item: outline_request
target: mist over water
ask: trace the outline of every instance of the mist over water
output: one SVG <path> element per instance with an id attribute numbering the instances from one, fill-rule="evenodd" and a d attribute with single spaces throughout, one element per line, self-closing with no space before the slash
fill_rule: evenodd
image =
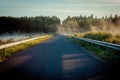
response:
<path id="1" fill-rule="evenodd" d="M 11 39 L 14 41 L 22 40 L 35 37 L 42 36 L 44 34 L 42 33 L 23 33 L 15 32 L 13 33 L 5 33 L 0 35 L 0 40 L 5 41 Z"/>

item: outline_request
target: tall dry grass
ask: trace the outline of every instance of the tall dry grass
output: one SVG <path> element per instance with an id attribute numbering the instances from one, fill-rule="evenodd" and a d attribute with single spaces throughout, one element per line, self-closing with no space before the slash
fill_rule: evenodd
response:
<path id="1" fill-rule="evenodd" d="M 119 44 L 120 44 L 120 35 L 116 34 L 118 35 L 114 35 L 110 33 L 106 32 L 88 32 L 84 34 L 77 33 L 79 34 L 75 34 L 75 36 L 80 37 L 88 38 L 98 40 L 112 43 Z"/>

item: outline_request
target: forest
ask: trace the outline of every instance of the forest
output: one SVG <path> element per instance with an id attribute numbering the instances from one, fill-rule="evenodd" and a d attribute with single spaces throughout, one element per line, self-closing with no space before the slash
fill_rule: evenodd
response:
<path id="1" fill-rule="evenodd" d="M 114 34 L 120 34 L 120 16 L 117 15 L 117 14 L 113 16 L 113 15 L 103 17 L 99 18 L 96 17 L 98 16 L 93 16 L 93 14 L 89 15 L 91 16 L 81 16 L 83 15 L 72 17 L 68 16 L 63 22 L 63 23 L 60 29 L 59 28 L 59 32 L 66 32 L 67 30 L 67 33 L 77 33 L 75 32 L 79 33 L 79 32 L 83 33 L 88 31 L 97 32 L 102 32 L 100 31 L 108 32 Z"/>
<path id="2" fill-rule="evenodd" d="M 105 31 L 106 33 L 106 31 L 114 34 L 120 34 L 120 16 L 117 15 L 117 14 L 113 16 L 113 15 L 103 17 L 99 18 L 97 16 L 93 16 L 93 14 L 89 15 L 91 16 L 81 16 L 83 15 L 72 17 L 68 16 L 65 20 L 62 21 L 64 22 L 61 22 L 60 18 L 59 18 L 55 16 L 49 17 L 51 16 L 44 16 L 28 17 L 18 17 L 2 16 L 0 18 L 0 33 L 4 33 L 6 32 L 10 33 L 15 32 L 25 32 L 29 33 L 34 32 L 53 33 L 57 32 L 58 33 L 83 33 L 89 31 L 97 32 L 101 31 Z M 62 23 L 62 25 L 60 24 Z"/>
<path id="3" fill-rule="evenodd" d="M 0 33 L 4 33 L 9 32 L 7 33 L 18 32 L 24 32 L 28 33 L 35 32 L 40 32 L 49 33 L 47 32 L 51 33 L 52 31 L 52 33 L 56 31 L 57 29 L 57 25 L 60 25 L 60 19 L 54 16 L 51 17 L 47 16 L 43 16 L 29 17 L 18 17 L 20 18 L 16 17 L 5 16 L 1 16 L 0 19 Z"/>

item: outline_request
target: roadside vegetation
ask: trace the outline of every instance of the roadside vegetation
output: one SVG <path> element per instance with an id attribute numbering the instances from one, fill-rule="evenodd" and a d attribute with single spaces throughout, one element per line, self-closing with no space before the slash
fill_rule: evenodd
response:
<path id="1" fill-rule="evenodd" d="M 107 53 L 107 48 L 102 46 L 100 46 L 90 43 L 80 40 L 75 39 L 71 37 L 69 37 L 69 38 L 78 44 L 82 46 L 88 50 L 89 51 L 96 54 L 98 56 L 104 59 L 105 60 L 107 60 L 109 62 L 118 62 L 120 59 L 120 51 L 119 51 L 112 49 L 109 48 L 109 50 Z M 120 37 L 117 35 L 113 35 L 109 33 L 103 32 L 94 33 L 92 32 L 87 32 L 89 33 L 81 34 L 74 34 L 73 36 L 81 37 L 86 38 L 96 39 L 97 40 L 109 42 L 113 43 L 120 44 Z"/>
<path id="2" fill-rule="evenodd" d="M 45 40 L 46 40 L 52 37 L 52 36 L 49 35 L 46 37 L 35 40 L 31 41 L 21 44 L 11 47 L 7 48 L 3 50 L 0 50 L 0 62 L 4 61 L 5 60 L 10 57 L 16 53 L 17 53 L 24 50 L 37 44 L 44 41 Z"/>
<path id="3" fill-rule="evenodd" d="M 116 44 L 120 44 L 120 35 L 116 34 L 118 35 L 114 35 L 110 33 L 106 32 L 88 32 L 84 34 L 76 33 L 78 34 L 72 34 L 75 36 L 79 37 L 88 38 L 96 40 L 103 41 Z"/>
<path id="4" fill-rule="evenodd" d="M 118 35 L 112 35 L 111 33 L 103 32 L 89 32 L 85 34 L 84 33 L 84 38 L 89 38 L 102 41 L 113 43 L 118 44 L 120 44 L 120 35 L 116 34 Z"/>

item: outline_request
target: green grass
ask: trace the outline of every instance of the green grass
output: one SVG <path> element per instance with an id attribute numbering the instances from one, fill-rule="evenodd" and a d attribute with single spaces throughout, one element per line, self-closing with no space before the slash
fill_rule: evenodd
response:
<path id="1" fill-rule="evenodd" d="M 48 35 L 48 37 L 41 38 L 36 40 L 31 41 L 21 44 L 8 48 L 7 48 L 4 50 L 0 50 L 0 62 L 6 59 L 19 52 L 24 50 L 37 44 L 44 41 L 45 40 L 51 38 L 53 36 Z"/>
<path id="2" fill-rule="evenodd" d="M 80 45 L 87 49 L 89 51 L 100 57 L 105 60 L 109 62 L 116 62 L 120 61 L 120 54 L 118 54 L 119 52 L 115 50 L 111 49 L 108 49 L 109 50 L 107 53 L 107 49 L 106 47 L 100 46 L 90 43 L 84 41 L 78 40 L 70 37 L 68 38 Z"/>

